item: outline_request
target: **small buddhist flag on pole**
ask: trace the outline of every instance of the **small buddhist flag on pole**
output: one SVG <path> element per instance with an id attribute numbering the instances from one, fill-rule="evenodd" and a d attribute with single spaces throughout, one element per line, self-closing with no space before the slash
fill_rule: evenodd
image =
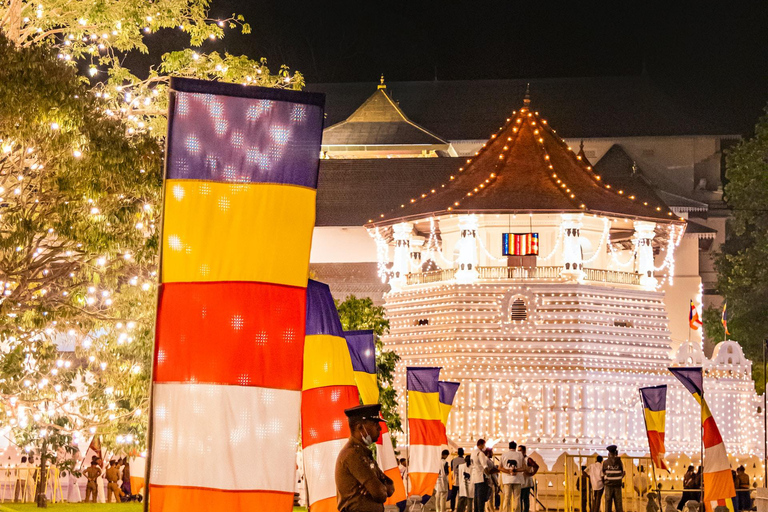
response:
<path id="1" fill-rule="evenodd" d="M 425 501 L 432 495 L 438 475 L 438 470 L 444 434 L 444 426 L 441 420 L 439 397 L 439 367 L 407 367 L 407 375 L 409 458 L 410 495 L 421 495 Z"/>
<path id="2" fill-rule="evenodd" d="M 444 436 L 443 443 L 447 445 L 447 434 L 446 429 L 449 416 L 455 396 L 461 383 L 444 381 L 439 381 L 439 397 L 441 420 L 443 427 Z"/>
<path id="3" fill-rule="evenodd" d="M 665 433 L 666 398 L 667 386 L 665 385 L 651 387 L 639 388 L 644 409 L 644 417 L 648 440 L 651 458 L 656 468 L 669 470 L 664 460 L 665 450 L 665 445 L 664 443 Z"/>
<path id="4" fill-rule="evenodd" d="M 698 330 L 700 326 L 703 325 L 700 319 L 696 307 L 691 299 L 690 303 L 689 322 L 690 328 L 694 330 Z"/>
<path id="5" fill-rule="evenodd" d="M 723 305 L 722 313 L 721 318 L 721 322 L 724 328 L 726 336 L 730 336 L 730 333 L 727 326 L 727 300 Z"/>
<path id="6" fill-rule="evenodd" d="M 733 500 L 736 494 L 726 449 L 714 418 L 704 398 L 702 367 L 689 368 L 681 367 L 668 368 L 678 380 L 690 391 L 701 407 L 701 411 L 703 450 L 703 479 L 704 493 L 703 500 L 707 512 L 711 512 L 720 506 L 727 507 L 730 511 L 734 511 Z"/>
<path id="7" fill-rule="evenodd" d="M 353 367 L 355 381 L 363 404 L 376 404 L 379 400 L 379 392 L 377 382 L 377 372 L 375 354 L 375 342 L 373 330 L 356 330 L 354 331 L 345 331 L 344 334 L 348 345 Z"/>

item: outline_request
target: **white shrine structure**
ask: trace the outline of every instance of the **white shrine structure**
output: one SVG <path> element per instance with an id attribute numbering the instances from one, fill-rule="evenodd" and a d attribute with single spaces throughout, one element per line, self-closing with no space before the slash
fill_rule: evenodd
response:
<path id="1" fill-rule="evenodd" d="M 735 341 L 719 342 L 711 359 L 702 352 L 700 331 L 694 331 L 688 342 L 673 344 L 670 334 L 670 315 L 684 327 L 690 300 L 700 298 L 701 279 L 688 269 L 698 267 L 698 238 L 685 236 L 686 219 L 673 213 L 651 188 L 639 181 L 622 188 L 605 184 L 582 153 L 576 154 L 532 107 L 528 95 L 523 104 L 482 148 L 436 188 L 414 191 L 413 198 L 366 225 L 378 248 L 380 275 L 392 286 L 384 300 L 391 331 L 384 338 L 385 346 L 402 356 L 395 387 L 403 394 L 405 366 L 442 366 L 441 379 L 461 382 L 448 425 L 448 437 L 459 446 L 472 446 L 478 437 L 526 444 L 537 452 L 550 468 L 563 453 L 588 455 L 615 443 L 625 453 L 639 458 L 648 451 L 638 387 L 668 384 L 666 439 L 668 460 L 696 463 L 700 447 L 700 415 L 694 399 L 666 369 L 673 365 L 705 367 L 705 395 L 732 456 L 761 463 L 763 438 L 762 403 L 751 379 L 751 365 Z"/>

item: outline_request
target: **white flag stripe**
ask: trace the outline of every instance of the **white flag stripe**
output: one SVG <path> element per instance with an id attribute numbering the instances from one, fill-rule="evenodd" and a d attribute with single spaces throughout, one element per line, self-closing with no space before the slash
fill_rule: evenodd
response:
<path id="1" fill-rule="evenodd" d="M 348 441 L 348 438 L 344 438 L 315 444 L 303 449 L 304 465 L 310 505 L 320 500 L 336 496 L 335 471 L 335 466 L 338 455 L 341 450 Z"/>
<path id="2" fill-rule="evenodd" d="M 155 383 L 153 403 L 154 413 L 154 436 L 150 484 L 200 487 L 229 490 L 261 490 L 294 492 L 295 469 L 292 464 L 276 464 L 268 468 L 255 468 L 253 464 L 260 460 L 294 460 L 299 423 L 301 392 L 266 388 L 203 384 Z"/>
<path id="3" fill-rule="evenodd" d="M 722 442 L 709 448 L 705 448 L 704 459 L 704 473 L 712 473 L 731 469 L 729 461 L 724 444 Z"/>
<path id="4" fill-rule="evenodd" d="M 391 440 L 390 433 L 388 432 L 382 434 L 382 444 L 377 444 L 377 454 L 378 462 L 382 470 L 385 471 L 398 466 L 397 460 Z"/>
<path id="5" fill-rule="evenodd" d="M 439 465 L 441 457 L 442 447 L 430 445 L 412 445 L 410 449 L 409 466 L 408 464 L 409 473 L 437 473 L 439 469 Z"/>

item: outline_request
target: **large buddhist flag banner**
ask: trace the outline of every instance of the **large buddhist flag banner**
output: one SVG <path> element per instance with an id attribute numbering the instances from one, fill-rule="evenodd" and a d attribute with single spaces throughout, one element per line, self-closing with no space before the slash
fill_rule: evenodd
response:
<path id="1" fill-rule="evenodd" d="M 445 381 L 439 381 L 438 385 L 439 393 L 439 403 L 441 418 L 440 418 L 443 425 L 443 444 L 447 444 L 447 424 L 456 394 L 460 386 L 461 383 Z"/>
<path id="2" fill-rule="evenodd" d="M 703 387 L 703 376 L 701 367 L 693 368 L 668 368 L 673 374 L 693 395 L 701 407 L 701 416 L 703 436 L 704 454 L 703 469 L 704 501 L 707 511 L 711 512 L 719 506 L 726 506 L 729 510 L 734 511 L 732 499 L 736 496 L 730 465 L 721 435 L 709 408 L 704 398 Z"/>
<path id="3" fill-rule="evenodd" d="M 377 375 L 374 334 L 372 330 L 356 330 L 352 331 L 345 331 L 344 334 L 350 351 L 356 384 L 363 404 L 374 404 L 379 402 L 379 392 L 377 382 Z"/>
<path id="4" fill-rule="evenodd" d="M 648 440 L 651 458 L 655 466 L 660 469 L 669 470 L 664 460 L 665 450 L 665 422 L 667 385 L 661 385 L 652 387 L 640 388 L 640 393 L 644 410 L 644 417 Z"/>
<path id="5" fill-rule="evenodd" d="M 150 434 L 149 507 L 152 512 L 187 512 L 191 510 L 252 510 L 291 511 L 294 493 L 296 439 L 299 429 L 305 326 L 305 301 L 310 245 L 313 227 L 324 97 L 317 94 L 172 78 L 163 209 L 161 267 L 154 358 Z"/>
<path id="6" fill-rule="evenodd" d="M 430 496 L 434 489 L 438 474 L 441 449 L 444 437 L 444 426 L 441 420 L 439 397 L 439 377 L 440 367 L 407 367 L 408 420 L 409 438 L 409 459 L 410 495 Z"/>
<path id="7" fill-rule="evenodd" d="M 336 488 L 334 476 L 336 458 L 350 435 L 344 410 L 359 405 L 359 397 L 349 350 L 329 286 L 309 279 L 307 290 L 307 307 L 302 400 L 301 410 L 302 418 L 302 441 L 305 478 L 308 491 L 309 508 L 311 512 L 337 512 Z"/>

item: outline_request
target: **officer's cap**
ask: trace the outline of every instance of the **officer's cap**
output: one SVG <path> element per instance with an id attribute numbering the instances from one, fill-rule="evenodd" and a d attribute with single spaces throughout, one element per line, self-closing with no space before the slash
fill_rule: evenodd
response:
<path id="1" fill-rule="evenodd" d="M 381 404 L 369 404 L 367 405 L 360 405 L 355 407 L 349 408 L 344 411 L 348 419 L 367 420 L 385 422 L 380 416 Z"/>
<path id="2" fill-rule="evenodd" d="M 618 451 L 618 449 L 616 445 L 610 445 L 606 448 L 609 453 L 613 453 Z"/>

